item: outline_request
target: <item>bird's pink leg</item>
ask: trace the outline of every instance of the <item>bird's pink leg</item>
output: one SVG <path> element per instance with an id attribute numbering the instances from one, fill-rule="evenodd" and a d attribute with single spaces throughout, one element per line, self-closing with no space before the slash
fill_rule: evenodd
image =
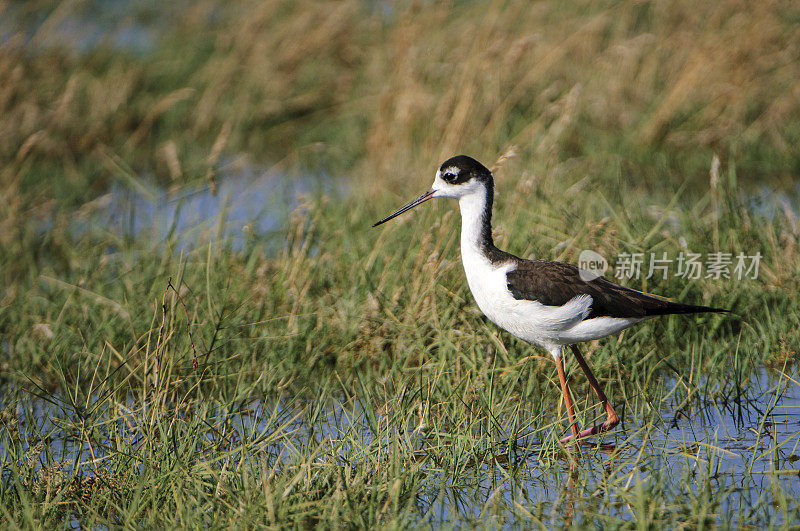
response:
<path id="1" fill-rule="evenodd" d="M 604 407 L 607 416 L 606 421 L 600 425 L 596 425 L 591 428 L 585 429 L 576 435 L 569 436 L 561 439 L 562 444 L 574 438 L 581 438 L 593 435 L 613 429 L 620 421 L 619 417 L 600 386 L 585 360 L 578 350 L 577 346 L 573 344 L 570 347 L 580 367 L 586 375 L 591 387 L 595 391 Z"/>
<path id="2" fill-rule="evenodd" d="M 562 361 L 560 357 L 556 357 L 555 359 L 557 367 L 559 379 L 570 422 L 570 427 L 572 432 L 572 436 L 566 437 L 567 441 L 573 438 L 577 438 L 581 435 L 579 434 L 575 417 L 573 404 L 567 384 L 565 373 Z M 561 442 L 565 442 L 563 438 Z"/>

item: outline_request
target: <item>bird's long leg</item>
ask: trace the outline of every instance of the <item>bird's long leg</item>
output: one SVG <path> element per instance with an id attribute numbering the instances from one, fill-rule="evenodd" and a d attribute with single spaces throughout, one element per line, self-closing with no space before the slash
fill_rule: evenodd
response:
<path id="1" fill-rule="evenodd" d="M 619 422 L 619 417 L 600 386 L 585 360 L 578 350 L 577 346 L 573 344 L 570 347 L 579 365 L 587 377 L 592 388 L 595 391 L 604 407 L 607 416 L 606 421 L 599 425 L 583 430 L 576 435 L 562 439 L 561 442 L 567 442 L 573 437 L 581 438 L 593 435 L 613 429 Z"/>
<path id="2" fill-rule="evenodd" d="M 565 438 L 568 439 L 580 437 L 575 417 L 573 404 L 567 384 L 563 364 L 560 356 L 555 358 L 560 384 L 561 384 L 562 392 L 570 421 L 570 425 L 572 433 L 572 436 Z"/>

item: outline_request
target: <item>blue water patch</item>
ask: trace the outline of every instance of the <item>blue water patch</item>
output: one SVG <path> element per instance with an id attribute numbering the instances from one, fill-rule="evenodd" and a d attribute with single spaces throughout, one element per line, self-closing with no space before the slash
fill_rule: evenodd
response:
<path id="1" fill-rule="evenodd" d="M 28 6 L 25 2 L 12 2 L 0 8 L 0 45 L 18 34 L 22 36 L 28 50 L 35 52 L 50 48 L 57 48 L 79 53 L 85 53 L 104 46 L 143 55 L 153 51 L 161 35 L 167 33 L 176 19 L 184 14 L 189 4 L 181 0 L 165 3 L 148 0 L 135 2 L 131 0 L 91 0 L 77 3 L 63 2 L 43 6 L 39 5 Z"/>
<path id="2" fill-rule="evenodd" d="M 749 195 L 745 202 L 749 209 L 759 215 L 771 220 L 777 217 L 782 217 L 786 219 L 795 233 L 800 232 L 800 181 L 795 186 L 784 191 L 774 189 L 768 186 L 761 186 L 754 192 Z"/>
<path id="3" fill-rule="evenodd" d="M 576 460 L 541 440 L 545 429 L 516 441 L 485 439 L 483 452 L 459 457 L 466 463 L 457 474 L 438 465 L 437 454 L 447 451 L 434 420 L 411 417 L 400 421 L 404 435 L 385 429 L 390 409 L 349 400 L 322 403 L 294 398 L 252 401 L 235 407 L 220 405 L 207 410 L 201 423 L 209 428 L 205 450 L 190 453 L 210 467 L 223 466 L 217 457 L 224 451 L 228 467 L 252 462 L 242 447 L 268 461 L 267 466 L 293 466 L 311 459 L 357 469 L 379 459 L 394 444 L 409 445 L 410 456 L 417 455 L 427 479 L 424 488 L 415 494 L 423 518 L 432 525 L 480 517 L 487 506 L 500 503 L 510 509 L 543 504 L 553 508 L 553 522 L 580 523 L 580 514 L 569 515 L 568 504 L 597 497 L 606 499 L 611 516 L 631 521 L 637 517 L 628 503 L 633 492 L 659 485 L 670 500 L 689 493 L 700 496 L 707 487 L 725 493 L 716 522 L 735 524 L 736 514 L 751 514 L 757 521 L 777 524 L 766 501 L 774 499 L 776 488 L 794 500 L 800 496 L 800 384 L 795 371 L 765 368 L 750 376 L 741 396 L 722 401 L 700 396 L 685 397 L 681 380 L 665 381 L 662 399 L 652 401 L 660 410 L 648 410 L 644 400 L 642 411 L 625 414 L 623 426 L 603 437 L 603 444 L 584 447 Z M 162 407 L 131 398 L 106 413 L 95 411 L 93 424 L 104 428 L 94 434 L 93 449 L 75 428 L 88 411 L 66 406 L 58 399 L 17 405 L 20 431 L 15 456 L 26 454 L 45 464 L 60 460 L 66 473 L 91 477 L 95 465 L 115 456 L 115 445 L 122 444 L 126 456 L 144 442 L 138 422 L 147 418 L 147 407 Z M 0 440 L 0 452 L 7 461 L 10 439 Z M 197 413 L 177 414 L 191 425 Z M 496 418 L 500 424 L 513 423 L 513 418 Z M 419 430 L 422 420 L 428 427 Z"/>
<path id="4" fill-rule="evenodd" d="M 166 188 L 153 185 L 141 179 L 116 182 L 109 192 L 79 209 L 71 221 L 70 227 L 74 238 L 89 234 L 110 236 L 111 241 L 117 238 L 132 238 L 153 244 L 169 244 L 179 250 L 190 250 L 211 243 L 242 249 L 249 238 L 271 238 L 282 241 L 289 216 L 304 200 L 324 195 L 338 199 L 346 193 L 347 185 L 343 180 L 321 172 L 316 174 L 290 174 L 273 171 L 254 165 L 238 165 L 233 169 L 228 169 L 212 181 L 178 188 Z"/>

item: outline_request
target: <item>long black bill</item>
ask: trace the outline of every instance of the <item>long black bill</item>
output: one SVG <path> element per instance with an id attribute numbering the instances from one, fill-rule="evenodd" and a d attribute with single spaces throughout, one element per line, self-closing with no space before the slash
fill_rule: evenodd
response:
<path id="1" fill-rule="evenodd" d="M 432 198 L 435 192 L 434 190 L 429 190 L 423 194 L 413 201 L 403 207 L 397 211 L 385 218 L 375 223 L 372 227 L 375 227 L 388 221 L 400 215 L 418 205 Z"/>

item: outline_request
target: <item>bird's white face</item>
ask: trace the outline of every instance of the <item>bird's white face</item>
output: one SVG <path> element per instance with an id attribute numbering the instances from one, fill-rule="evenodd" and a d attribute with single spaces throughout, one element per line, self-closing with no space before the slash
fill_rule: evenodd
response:
<path id="1" fill-rule="evenodd" d="M 373 227 L 384 223 L 428 200 L 435 197 L 460 199 L 467 198 L 477 198 L 481 200 L 492 187 L 493 183 L 491 172 L 477 161 L 464 155 L 459 155 L 444 162 L 437 172 L 431 189 L 392 214 L 374 224 Z"/>
<path id="2" fill-rule="evenodd" d="M 456 166 L 444 168 L 437 171 L 431 190 L 434 191 L 433 197 L 461 199 L 461 198 L 478 192 L 482 192 L 483 185 L 466 171 Z"/>

